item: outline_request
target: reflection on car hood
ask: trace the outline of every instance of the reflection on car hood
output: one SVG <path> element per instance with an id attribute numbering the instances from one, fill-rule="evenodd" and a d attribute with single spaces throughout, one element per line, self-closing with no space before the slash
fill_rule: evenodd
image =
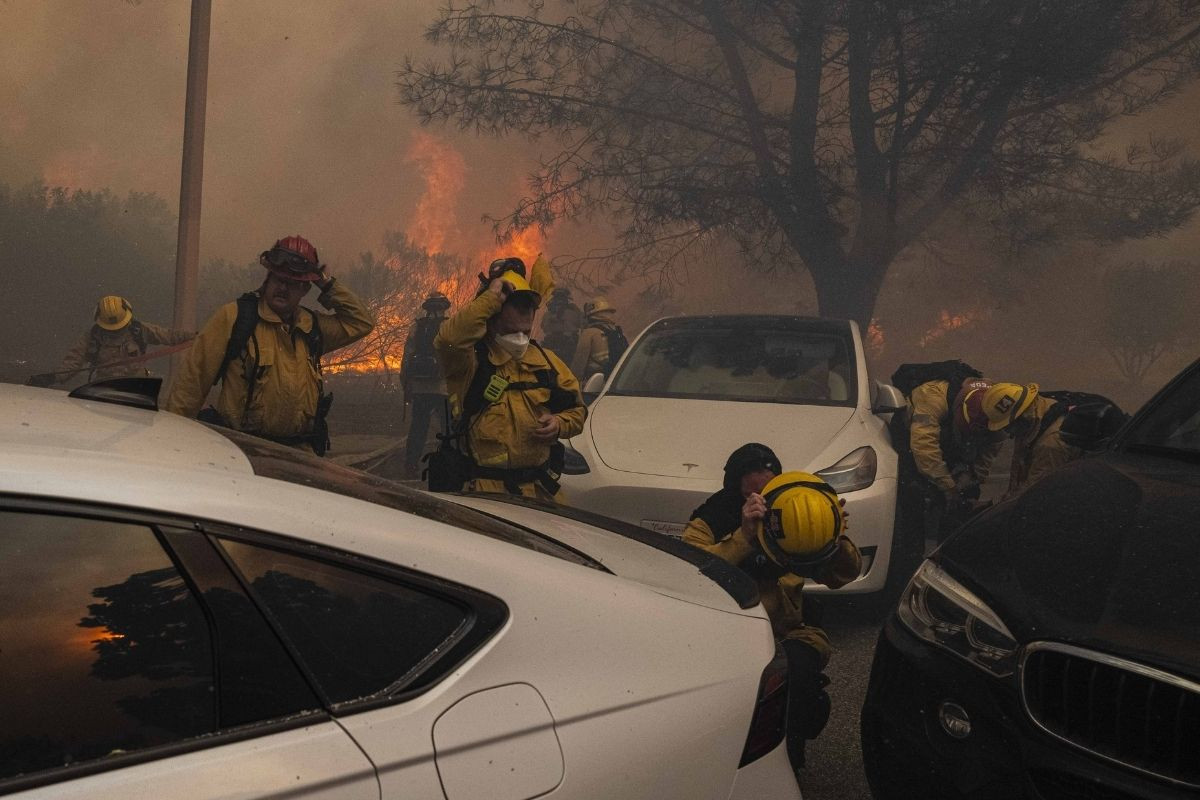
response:
<path id="1" fill-rule="evenodd" d="M 590 420 L 590 433 L 598 456 L 610 468 L 623 471 L 705 480 L 722 480 L 725 461 L 733 450 L 750 441 L 768 443 L 788 469 L 823 468 L 828 464 L 810 464 L 852 417 L 853 407 L 613 396 L 607 394 L 594 405 Z"/>
<path id="2" fill-rule="evenodd" d="M 1200 551 L 1197 518 L 1200 507 L 1200 466 L 1163 459 L 1116 454 L 1076 462 L 1042 480 L 1015 501 L 998 508 L 952 538 L 936 556 L 951 572 L 979 589 L 1022 642 L 1038 639 L 1069 642 L 1124 656 L 1200 680 L 1200 580 L 1196 580 Z"/>

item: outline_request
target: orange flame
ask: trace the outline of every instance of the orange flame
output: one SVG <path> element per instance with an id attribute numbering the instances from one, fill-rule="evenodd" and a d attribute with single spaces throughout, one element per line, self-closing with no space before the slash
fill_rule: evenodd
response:
<path id="1" fill-rule="evenodd" d="M 475 274 L 486 270 L 488 264 L 497 258 L 515 256 L 521 258 L 529 268 L 544 249 L 544 236 L 538 228 L 532 228 L 512 234 L 493 247 L 477 253 L 474 261 L 458 267 L 455 275 L 446 270 L 455 268 L 456 259 L 435 258 L 416 264 L 405 262 L 399 253 L 386 254 L 383 262 L 388 268 L 405 276 L 399 287 L 386 297 L 378 299 L 372 310 L 376 318 L 376 328 L 367 338 L 334 356 L 323 368 L 329 373 L 368 373 L 398 371 L 402 366 L 406 337 L 416 319 L 424 313 L 420 306 L 425 297 L 434 290 L 444 293 L 455 308 L 470 301 L 479 287 Z M 456 215 L 457 199 L 465 184 L 466 163 L 458 151 L 425 132 L 416 132 L 405 158 L 417 164 L 425 187 L 406 231 L 408 239 L 431 255 L 445 253 L 446 242 L 459 238 Z"/>
<path id="2" fill-rule="evenodd" d="M 868 354 L 873 357 L 879 357 L 885 349 L 885 342 L 884 329 L 877 319 L 873 318 L 869 321 L 865 345 Z"/>
<path id="3" fill-rule="evenodd" d="M 416 131 L 406 156 L 406 161 L 415 162 L 425 184 L 425 190 L 418 201 L 414 216 L 406 232 L 410 239 L 422 246 L 430 253 L 443 252 L 448 238 L 455 232 L 457 198 L 465 185 L 466 163 L 462 155 L 451 146 L 422 131 Z"/>
<path id="4" fill-rule="evenodd" d="M 940 311 L 939 321 L 920 338 L 919 343 L 923 348 L 940 339 L 952 331 L 959 330 L 973 324 L 987 315 L 978 311 L 970 311 L 954 314 L 944 309 Z"/>
<path id="5" fill-rule="evenodd" d="M 491 249 L 481 252 L 479 256 L 480 263 L 485 266 L 497 258 L 514 257 L 521 258 L 530 269 L 538 255 L 544 252 L 545 247 L 544 236 L 535 226 L 521 231 L 510 234 L 508 238 Z"/>

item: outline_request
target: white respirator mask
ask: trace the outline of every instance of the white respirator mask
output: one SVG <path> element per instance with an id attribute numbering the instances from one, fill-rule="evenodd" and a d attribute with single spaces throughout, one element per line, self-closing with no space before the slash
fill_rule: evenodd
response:
<path id="1" fill-rule="evenodd" d="M 494 338 L 498 346 L 506 352 L 510 354 L 514 359 L 520 359 L 526 352 L 531 341 L 529 336 L 522 332 L 518 332 L 504 335 L 495 335 Z"/>

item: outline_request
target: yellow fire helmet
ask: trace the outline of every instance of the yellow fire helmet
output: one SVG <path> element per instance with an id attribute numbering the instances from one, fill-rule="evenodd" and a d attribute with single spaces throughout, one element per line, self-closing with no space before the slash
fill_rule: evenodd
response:
<path id="1" fill-rule="evenodd" d="M 509 270 L 504 272 L 498 276 L 501 280 L 505 281 L 512 285 L 514 294 L 523 293 L 527 293 L 533 296 L 540 303 L 540 294 L 532 289 L 529 283 L 525 277 L 516 271 Z"/>
<path id="2" fill-rule="evenodd" d="M 131 307 L 127 300 L 119 296 L 104 296 L 99 301 L 97 305 L 94 318 L 97 325 L 106 330 L 115 331 L 122 329 L 132 320 L 133 315 Z"/>
<path id="3" fill-rule="evenodd" d="M 809 473 L 794 471 L 780 474 L 767 483 L 762 493 L 768 509 L 758 532 L 760 546 L 769 559 L 787 570 L 800 574 L 810 573 L 833 556 L 837 550 L 837 539 L 845 529 L 845 516 L 835 490 L 819 477 Z"/>
<path id="4" fill-rule="evenodd" d="M 1001 382 L 992 385 L 985 393 L 983 399 L 983 410 L 988 420 L 988 429 L 993 432 L 1002 430 L 1010 425 L 1033 404 L 1039 394 L 1039 387 L 1035 382 L 1025 386 L 1013 383 Z"/>
<path id="5" fill-rule="evenodd" d="M 600 296 L 584 304 L 584 312 L 585 316 L 590 317 L 602 314 L 615 312 L 615 308 L 610 303 L 606 297 Z"/>

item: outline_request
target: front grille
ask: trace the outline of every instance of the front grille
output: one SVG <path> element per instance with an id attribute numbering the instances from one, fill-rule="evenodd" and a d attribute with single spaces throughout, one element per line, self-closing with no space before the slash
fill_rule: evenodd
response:
<path id="1" fill-rule="evenodd" d="M 1189 786 L 1200 786 L 1200 684 L 1122 659 L 1068 645 L 1041 642 L 1029 645 L 1024 652 L 1021 673 L 1021 690 L 1026 712 L 1045 731 L 1075 746 L 1134 769 Z"/>

